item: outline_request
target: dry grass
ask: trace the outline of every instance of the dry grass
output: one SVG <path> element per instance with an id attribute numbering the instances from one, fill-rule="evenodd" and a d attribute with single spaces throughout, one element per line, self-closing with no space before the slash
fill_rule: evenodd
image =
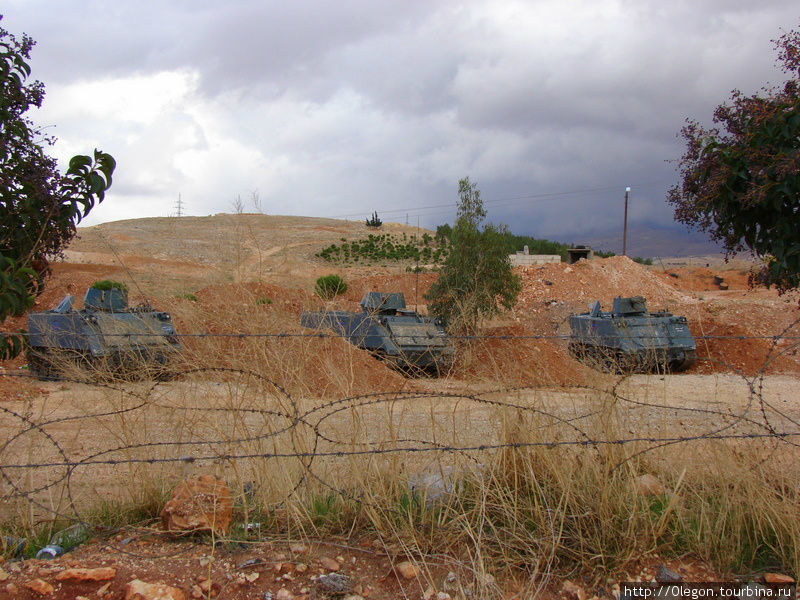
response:
<path id="1" fill-rule="evenodd" d="M 75 517 L 114 526 L 154 517 L 173 485 L 192 473 L 212 473 L 226 480 L 235 497 L 238 522 L 261 522 L 260 535 L 296 537 L 373 534 L 414 558 L 446 554 L 472 572 L 480 598 L 497 592 L 492 577 L 521 579 L 531 592 L 547 584 L 550 577 L 580 571 L 596 579 L 621 572 L 634 561 L 649 554 L 698 557 L 725 573 L 771 568 L 800 572 L 800 529 L 795 446 L 772 439 L 702 440 L 662 446 L 652 442 L 615 443 L 627 439 L 671 437 L 680 432 L 671 409 L 652 408 L 645 419 L 612 391 L 616 378 L 598 373 L 581 388 L 560 389 L 549 364 L 528 374 L 507 367 L 514 340 L 500 352 L 475 344 L 465 348 L 458 376 L 437 381 L 405 379 L 340 339 L 211 337 L 185 338 L 178 368 L 186 373 L 171 382 L 115 382 L 109 387 L 69 383 L 45 397 L 30 396 L 21 410 L 22 422 L 4 413 L 1 425 L 13 434 L 3 448 L 4 465 L 52 463 L 57 466 L 6 469 L 1 507 L 8 532 L 40 531 Z M 312 298 L 270 298 L 266 288 L 242 285 L 220 295 L 209 292 L 196 303 L 176 299 L 170 308 L 181 331 L 303 333 L 296 323 L 298 310 L 316 303 Z M 662 494 L 643 495 L 635 484 L 641 474 L 652 474 L 665 485 Z M 720 414 L 692 415 L 692 430 L 712 430 Z M 76 464 L 68 471 L 56 465 L 66 458 Z M 501 391 L 475 396 L 476 390 L 491 388 Z M 741 433 L 764 431 L 750 423 Z M 475 448 L 502 443 L 504 448 Z M 14 496 L 13 489 L 34 491 Z"/>

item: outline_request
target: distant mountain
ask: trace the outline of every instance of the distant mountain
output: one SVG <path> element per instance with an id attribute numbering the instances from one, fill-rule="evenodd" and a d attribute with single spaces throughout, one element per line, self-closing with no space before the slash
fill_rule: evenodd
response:
<path id="1" fill-rule="evenodd" d="M 629 226 L 627 242 L 627 254 L 632 257 L 637 256 L 645 258 L 700 256 L 706 255 L 723 254 L 720 246 L 710 241 L 707 235 L 703 233 L 689 230 L 679 225 L 666 226 L 653 224 L 635 224 Z M 622 253 L 622 231 L 615 231 L 595 232 L 586 234 L 579 239 L 570 239 L 570 243 L 587 245 L 595 249 L 614 252 L 618 254 Z"/>

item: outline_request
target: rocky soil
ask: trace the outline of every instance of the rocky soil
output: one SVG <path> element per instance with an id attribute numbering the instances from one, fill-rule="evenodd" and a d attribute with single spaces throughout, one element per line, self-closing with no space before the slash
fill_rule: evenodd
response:
<path id="1" fill-rule="evenodd" d="M 174 600 L 212 598 L 231 600 L 303 600 L 314 599 L 387 600 L 401 598 L 420 600 L 492 597 L 521 600 L 532 597 L 573 599 L 612 598 L 619 590 L 618 581 L 652 581 L 659 574 L 670 573 L 686 581 L 717 581 L 720 576 L 696 561 L 664 561 L 655 555 L 631 566 L 630 571 L 617 578 L 591 583 L 579 579 L 550 582 L 547 588 L 532 589 L 523 581 L 497 582 L 491 573 L 476 574 L 458 561 L 442 559 L 410 560 L 392 546 L 375 537 L 352 540 L 303 540 L 274 543 L 210 545 L 207 541 L 177 541 L 155 532 L 130 530 L 101 541 L 95 541 L 54 560 L 30 560 L 0 564 L 0 598 L 11 600 L 96 600 Z"/>

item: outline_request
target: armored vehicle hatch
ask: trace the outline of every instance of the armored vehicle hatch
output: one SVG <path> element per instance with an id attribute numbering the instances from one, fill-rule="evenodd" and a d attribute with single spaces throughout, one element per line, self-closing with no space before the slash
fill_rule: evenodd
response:
<path id="1" fill-rule="evenodd" d="M 180 346 L 169 313 L 155 310 L 147 305 L 129 308 L 126 290 L 115 288 L 104 290 L 89 288 L 85 293 L 83 310 L 73 310 L 74 297 L 68 295 L 52 310 L 29 314 L 27 318 L 29 335 L 28 364 L 29 370 L 41 379 L 57 379 L 65 375 L 64 370 L 76 363 L 101 375 L 127 375 L 164 377 L 169 359 Z"/>
<path id="2" fill-rule="evenodd" d="M 666 311 L 648 312 L 645 299 L 640 296 L 615 298 L 610 312 L 601 311 L 600 301 L 592 302 L 589 312 L 570 316 L 571 337 L 569 344 L 569 352 L 580 360 L 600 369 L 624 372 L 681 371 L 691 366 L 697 359 L 695 341 L 690 333 L 685 316 L 676 316 Z"/>
<path id="3" fill-rule="evenodd" d="M 362 312 L 332 311 L 302 312 L 300 320 L 302 326 L 314 329 L 330 329 L 348 339 L 353 345 L 369 351 L 395 368 L 407 373 L 425 372 L 438 374 L 448 370 L 453 361 L 454 349 L 447 338 L 443 327 L 434 319 L 420 315 L 407 307 L 402 293 L 366 292 L 361 301 Z"/>

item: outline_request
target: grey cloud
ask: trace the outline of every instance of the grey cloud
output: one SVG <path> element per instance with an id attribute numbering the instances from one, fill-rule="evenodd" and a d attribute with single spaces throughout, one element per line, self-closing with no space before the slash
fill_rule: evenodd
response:
<path id="1" fill-rule="evenodd" d="M 150 126 L 119 122 L 87 124 L 80 110 L 60 121 L 57 134 L 76 147 L 87 138 L 104 140 L 105 150 L 118 143 L 118 158 L 133 175 L 120 178 L 119 196 L 164 197 L 170 205 L 179 187 L 202 212 L 228 211 L 233 194 L 259 188 L 267 210 L 335 215 L 454 202 L 457 178 L 470 174 L 488 198 L 505 198 L 542 192 L 618 187 L 618 191 L 488 206 L 520 233 L 563 235 L 574 229 L 616 226 L 620 191 L 626 184 L 659 182 L 637 192 L 632 219 L 671 221 L 663 193 L 676 176 L 671 163 L 683 151 L 676 134 L 687 116 L 706 121 L 733 87 L 751 92 L 780 79 L 769 39 L 798 24 L 796 6 L 787 0 L 767 0 L 756 4 L 745 0 L 577 2 L 469 2 L 389 1 L 209 2 L 46 2 L 10 0 L 3 25 L 12 32 L 28 31 L 39 42 L 33 57 L 34 74 L 49 86 L 174 70 L 196 73 L 198 86 L 187 94 L 185 114 L 178 107 Z M 175 162 L 178 152 L 187 160 L 229 143 L 233 152 L 248 152 L 247 161 L 228 156 L 195 181 Z M 431 225 L 452 217 L 454 210 L 421 211 L 421 223 Z M 189 122 L 198 106 L 218 120 Z"/>

